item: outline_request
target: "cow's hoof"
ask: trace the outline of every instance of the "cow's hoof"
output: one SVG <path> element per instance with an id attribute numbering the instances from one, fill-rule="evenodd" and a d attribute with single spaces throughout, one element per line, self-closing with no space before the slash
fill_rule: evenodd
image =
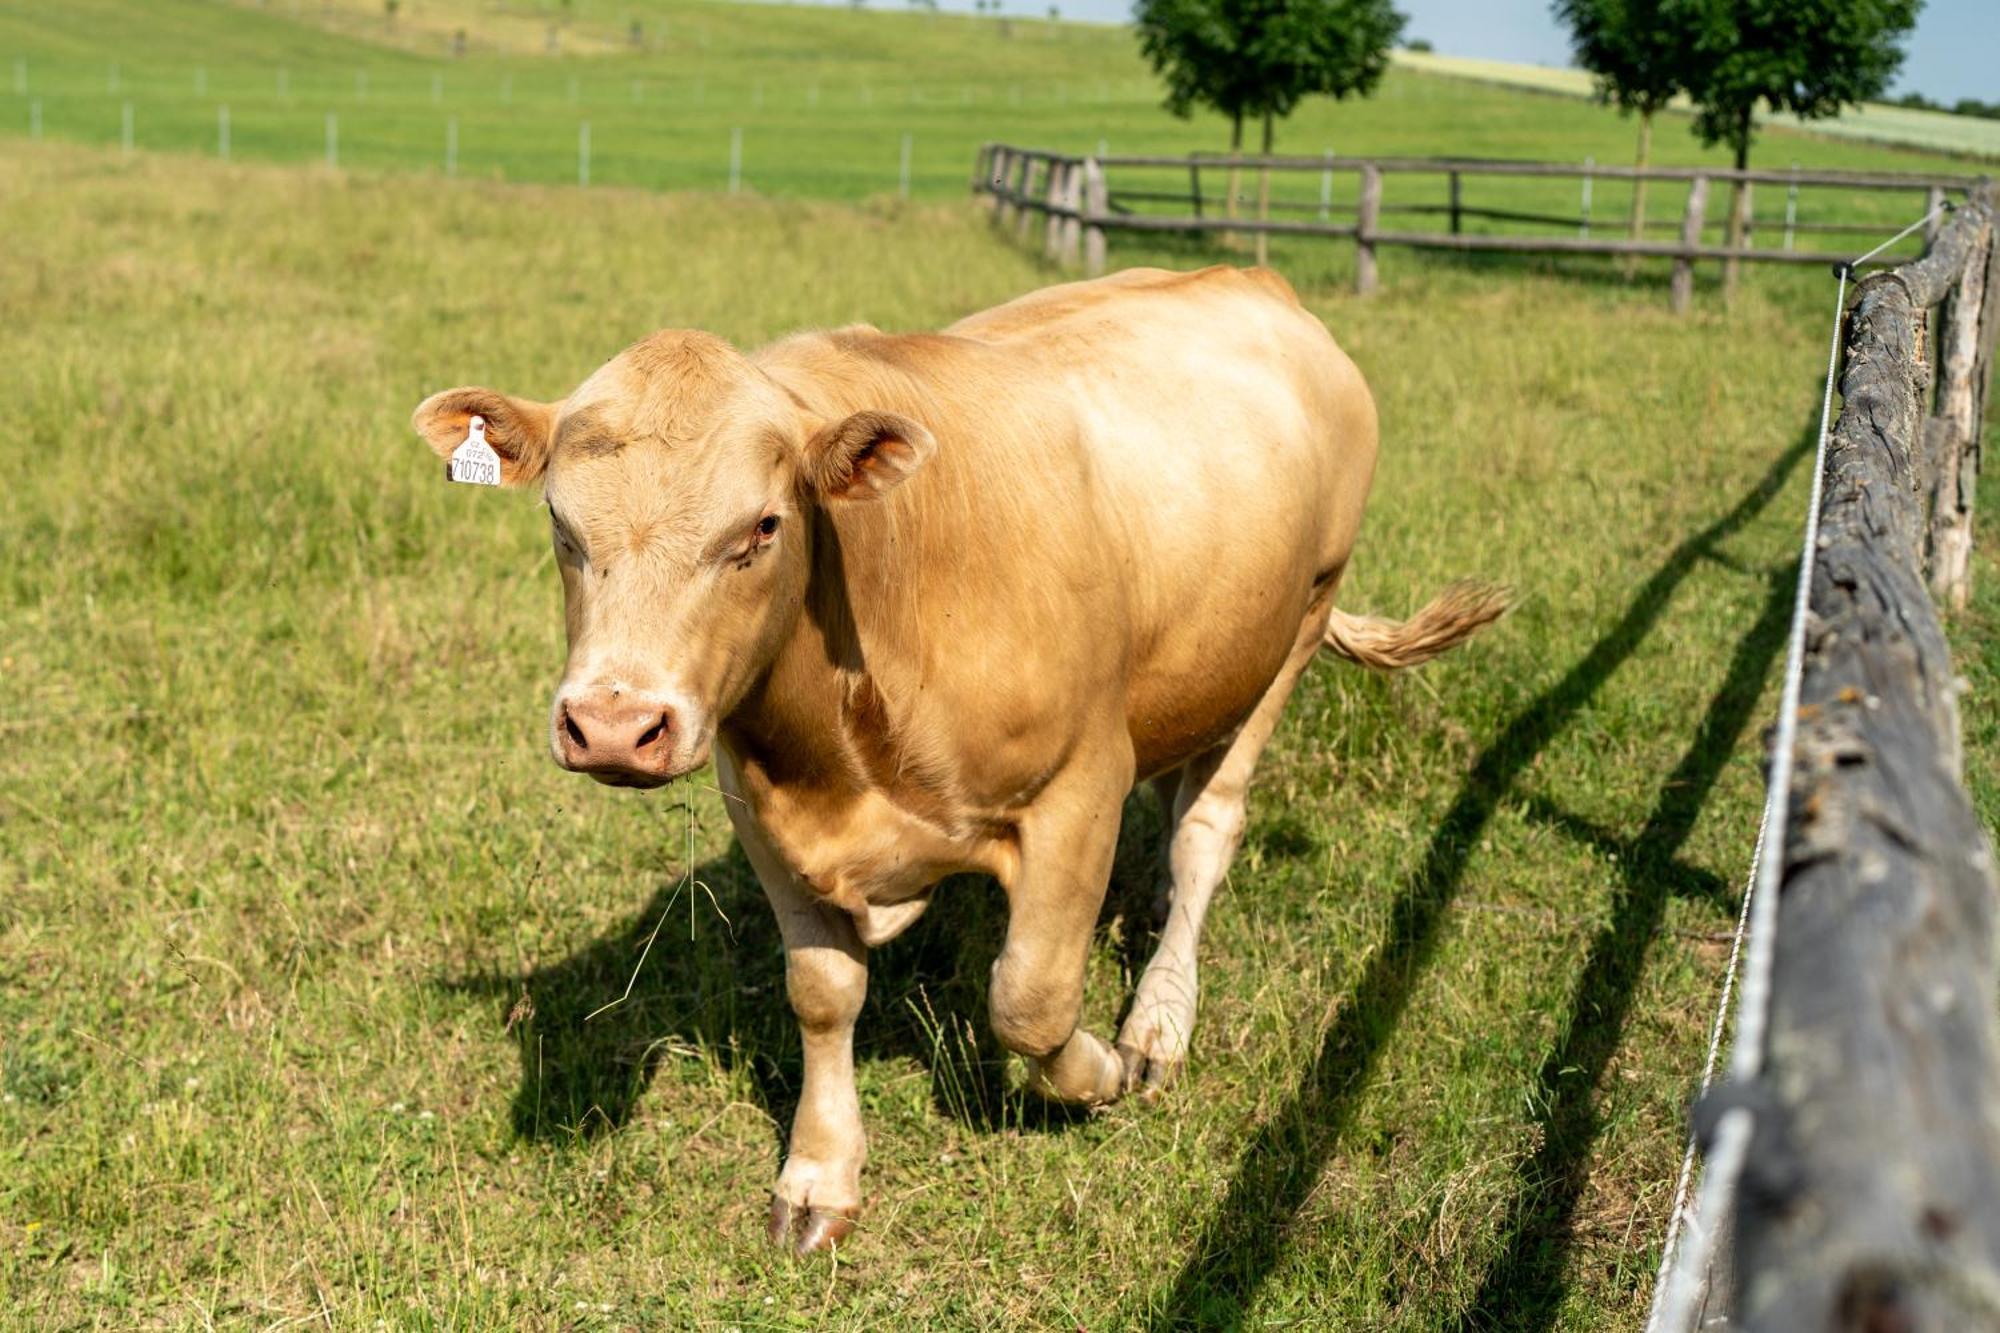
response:
<path id="1" fill-rule="evenodd" d="M 1119 1042 L 1116 1049 L 1124 1068 L 1124 1090 L 1127 1095 L 1136 1095 L 1143 1104 L 1152 1105 L 1160 1101 L 1179 1074 L 1183 1061 L 1150 1057 L 1131 1044 Z"/>
<path id="2" fill-rule="evenodd" d="M 855 1226 L 855 1219 L 846 1213 L 833 1210 L 797 1207 L 782 1196 L 774 1194 L 771 1201 L 766 1237 L 773 1246 L 790 1249 L 799 1255 L 835 1249 L 851 1234 Z"/>

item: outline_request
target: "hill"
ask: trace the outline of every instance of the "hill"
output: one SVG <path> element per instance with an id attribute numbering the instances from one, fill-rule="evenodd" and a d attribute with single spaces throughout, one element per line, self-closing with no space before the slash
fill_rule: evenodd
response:
<path id="1" fill-rule="evenodd" d="M 407 0 L 395 23 L 359 20 L 356 4 L 247 6 L 206 0 L 72 0 L 62 6 L 0 9 L 0 125 L 94 144 L 120 142 L 128 106 L 138 148 L 218 153 L 225 107 L 231 156 L 306 163 L 335 158 L 342 168 L 445 171 L 513 181 L 576 182 L 586 134 L 590 181 L 665 189 L 727 189 L 734 132 L 740 131 L 740 184 L 766 194 L 855 199 L 897 191 L 905 136 L 910 140 L 912 194 L 941 199 L 961 195 L 977 144 L 992 138 L 1072 150 L 1171 152 L 1224 147 L 1227 133 L 1213 116 L 1179 122 L 1158 108 L 1159 91 L 1124 30 L 1097 25 L 689 0 L 579 0 L 555 56 L 523 50 L 517 32 L 525 22 L 544 33 L 546 8 L 492 8 L 465 0 Z M 1311 102 L 1281 130 L 1280 148 L 1303 152 L 1430 153 L 1624 161 L 1631 151 L 1631 124 L 1605 108 L 1397 67 L 1374 99 L 1347 103 Z M 1933 159 L 1897 150 L 1772 132 L 1758 160 L 1817 166 L 1918 167 Z M 1727 164 L 1686 135 L 1659 135 L 1660 162 Z M 630 14 L 639 16 L 644 50 L 615 44 Z M 446 34 L 467 27 L 468 54 L 454 58 Z"/>

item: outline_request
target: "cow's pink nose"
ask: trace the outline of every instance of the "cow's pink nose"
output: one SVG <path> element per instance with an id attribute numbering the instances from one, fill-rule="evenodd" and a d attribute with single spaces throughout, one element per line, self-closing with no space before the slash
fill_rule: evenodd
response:
<path id="1" fill-rule="evenodd" d="M 618 699 L 581 697 L 567 701 L 560 708 L 556 724 L 558 750 L 564 767 L 619 785 L 654 786 L 668 781 L 674 741 L 674 712 L 656 704 Z"/>

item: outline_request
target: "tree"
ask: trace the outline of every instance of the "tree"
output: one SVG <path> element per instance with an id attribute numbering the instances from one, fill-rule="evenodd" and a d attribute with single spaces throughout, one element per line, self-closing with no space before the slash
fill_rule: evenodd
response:
<path id="1" fill-rule="evenodd" d="M 1698 107 L 1694 130 L 1706 145 L 1729 145 L 1737 169 L 1746 170 L 1754 137 L 1754 115 L 1760 103 L 1807 120 L 1833 117 L 1846 107 L 1881 95 L 1903 61 L 1901 43 L 1913 26 L 1923 0 L 1684 0 L 1689 51 L 1688 90 Z M 1728 244 L 1736 248 L 1747 229 L 1747 191 L 1740 180 L 1733 191 Z M 1726 277 L 1734 279 L 1734 261 L 1726 267 Z"/>
<path id="2" fill-rule="evenodd" d="M 1370 93 L 1379 82 L 1406 20 L 1387 0 L 1137 0 L 1135 19 L 1142 50 L 1167 87 L 1166 109 L 1186 119 L 1198 105 L 1212 108 L 1231 120 L 1231 155 L 1240 154 L 1246 117 L 1262 118 L 1262 152 L 1272 152 L 1276 120 L 1288 116 L 1307 95 L 1324 94 L 1338 99 Z M 1231 165 L 1228 214 L 1235 214 L 1238 175 Z M 1259 210 L 1268 207 L 1269 170 L 1263 172 Z"/>
<path id="3" fill-rule="evenodd" d="M 1652 126 L 1655 115 L 1685 88 L 1690 50 L 1680 9 L 1683 0 L 1554 0 L 1553 13 L 1569 29 L 1576 63 L 1596 76 L 1599 98 L 1640 119 L 1635 164 L 1642 172 L 1649 163 Z M 1630 225 L 1631 239 L 1643 239 L 1646 181 L 1635 177 Z"/>

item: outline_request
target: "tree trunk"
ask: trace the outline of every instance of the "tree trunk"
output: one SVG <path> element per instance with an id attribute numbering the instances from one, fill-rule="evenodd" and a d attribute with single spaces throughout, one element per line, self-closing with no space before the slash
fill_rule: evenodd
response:
<path id="1" fill-rule="evenodd" d="M 1634 177 L 1629 233 L 1631 240 L 1644 240 L 1646 181 L 1643 176 Z M 1635 168 L 1642 172 L 1649 166 L 1653 111 L 1650 107 L 1644 107 L 1640 112 Z M 1626 259 L 1625 273 L 1628 280 L 1636 275 L 1639 262 L 1637 256 Z"/>
<path id="2" fill-rule="evenodd" d="M 1725 245 L 1732 251 L 1742 247 L 1747 221 L 1748 186 L 1739 178 L 1734 184 Z M 1734 165 L 1738 172 L 1747 170 L 1751 113 L 1747 107 L 1741 114 L 1737 130 Z M 1741 263 L 1733 254 L 1725 260 L 1724 275 L 1724 294 L 1726 299 L 1734 293 Z"/>
<path id="3" fill-rule="evenodd" d="M 1260 223 L 1268 221 L 1271 177 L 1270 167 L 1265 165 L 1260 167 L 1258 210 L 1257 216 Z M 1273 114 L 1268 108 L 1263 115 L 1262 155 L 1267 158 L 1272 154 L 1274 139 Z M 1256 235 L 1255 244 L 1256 262 L 1260 267 L 1268 263 L 1268 234 L 1260 229 Z"/>

